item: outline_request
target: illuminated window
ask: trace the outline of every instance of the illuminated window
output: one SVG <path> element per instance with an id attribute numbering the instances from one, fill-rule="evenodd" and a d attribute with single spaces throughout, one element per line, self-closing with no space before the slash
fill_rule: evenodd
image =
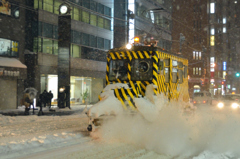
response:
<path id="1" fill-rule="evenodd" d="M 199 60 L 201 60 L 201 52 L 199 52 Z"/>
<path id="2" fill-rule="evenodd" d="M 61 2 L 55 0 L 54 3 L 54 12 L 55 14 L 59 14 L 59 7 L 61 4 Z"/>
<path id="3" fill-rule="evenodd" d="M 195 67 L 193 67 L 193 75 L 195 75 Z"/>
<path id="4" fill-rule="evenodd" d="M 13 41 L 6 39 L 4 39 L 0 38 L 0 56 L 10 56 L 14 57 L 18 56 L 18 52 L 19 44 L 17 41 Z"/>
<path id="5" fill-rule="evenodd" d="M 198 67 L 196 67 L 196 75 L 198 75 Z"/>
<path id="6" fill-rule="evenodd" d="M 223 33 L 226 33 L 226 27 L 223 27 Z"/>
<path id="7" fill-rule="evenodd" d="M 223 18 L 223 24 L 226 24 L 226 18 Z"/>
<path id="8" fill-rule="evenodd" d="M 196 60 L 198 60 L 198 52 L 196 52 Z"/>
<path id="9" fill-rule="evenodd" d="M 89 13 L 85 11 L 82 11 L 82 21 L 86 23 L 89 23 Z"/>
<path id="10" fill-rule="evenodd" d="M 91 14 L 90 17 L 90 24 L 94 26 L 97 26 L 97 16 L 93 14 Z"/>
<path id="11" fill-rule="evenodd" d="M 214 42 L 215 38 L 214 36 L 210 36 L 210 45 L 213 46 L 215 45 L 215 40 Z"/>
<path id="12" fill-rule="evenodd" d="M 211 29 L 211 35 L 214 35 L 215 33 L 215 29 L 213 29 L 215 28 Z"/>
<path id="13" fill-rule="evenodd" d="M 43 10 L 50 12 L 53 12 L 53 0 L 44 0 L 43 3 Z"/>
<path id="14" fill-rule="evenodd" d="M 80 11 L 78 8 L 74 8 L 73 13 L 74 11 L 73 19 L 79 21 L 80 19 L 80 15 L 79 17 Z"/>
<path id="15" fill-rule="evenodd" d="M 103 28 L 104 28 L 104 19 L 102 17 L 98 17 L 98 27 Z"/>
<path id="16" fill-rule="evenodd" d="M 201 67 L 199 67 L 199 75 L 201 75 Z"/>
<path id="17" fill-rule="evenodd" d="M 210 3 L 210 13 L 215 13 L 215 3 Z"/>
<path id="18" fill-rule="evenodd" d="M 193 51 L 193 59 L 195 59 L 195 51 Z"/>

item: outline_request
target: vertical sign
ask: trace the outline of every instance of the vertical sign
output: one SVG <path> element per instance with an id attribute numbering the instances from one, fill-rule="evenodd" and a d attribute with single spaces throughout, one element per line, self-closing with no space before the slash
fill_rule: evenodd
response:
<path id="1" fill-rule="evenodd" d="M 58 107 L 61 108 L 69 107 L 70 109 L 70 52 L 71 32 L 71 15 L 59 15 L 58 22 L 58 46 L 59 50 L 58 57 Z"/>

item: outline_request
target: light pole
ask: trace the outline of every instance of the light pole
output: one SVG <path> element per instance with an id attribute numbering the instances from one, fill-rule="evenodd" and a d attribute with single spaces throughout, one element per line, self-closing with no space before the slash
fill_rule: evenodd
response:
<path id="1" fill-rule="evenodd" d="M 58 27 L 58 77 L 58 107 L 61 108 L 69 107 L 70 109 L 70 62 L 71 58 L 70 53 L 71 33 L 71 17 L 70 13 L 71 9 L 69 4 L 65 3 L 63 3 L 59 6 Z"/>

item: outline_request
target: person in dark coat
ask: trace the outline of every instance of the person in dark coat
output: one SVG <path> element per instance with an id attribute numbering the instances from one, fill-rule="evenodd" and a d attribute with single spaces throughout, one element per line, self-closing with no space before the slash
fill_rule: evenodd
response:
<path id="1" fill-rule="evenodd" d="M 48 98 L 49 108 L 51 108 L 51 103 L 53 96 L 53 92 L 52 94 L 51 89 L 48 93 Z"/>
<path id="2" fill-rule="evenodd" d="M 42 102 L 44 106 L 45 108 L 48 101 L 48 93 L 45 89 L 42 94 Z"/>

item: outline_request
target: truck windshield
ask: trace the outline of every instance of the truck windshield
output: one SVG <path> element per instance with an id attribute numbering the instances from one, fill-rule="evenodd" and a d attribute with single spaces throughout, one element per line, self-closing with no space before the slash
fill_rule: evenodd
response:
<path id="1" fill-rule="evenodd" d="M 109 70 L 109 80 L 111 81 L 119 79 L 120 80 L 128 80 L 127 76 L 128 70 L 128 65 L 129 61 L 127 60 L 112 60 L 110 61 Z"/>

